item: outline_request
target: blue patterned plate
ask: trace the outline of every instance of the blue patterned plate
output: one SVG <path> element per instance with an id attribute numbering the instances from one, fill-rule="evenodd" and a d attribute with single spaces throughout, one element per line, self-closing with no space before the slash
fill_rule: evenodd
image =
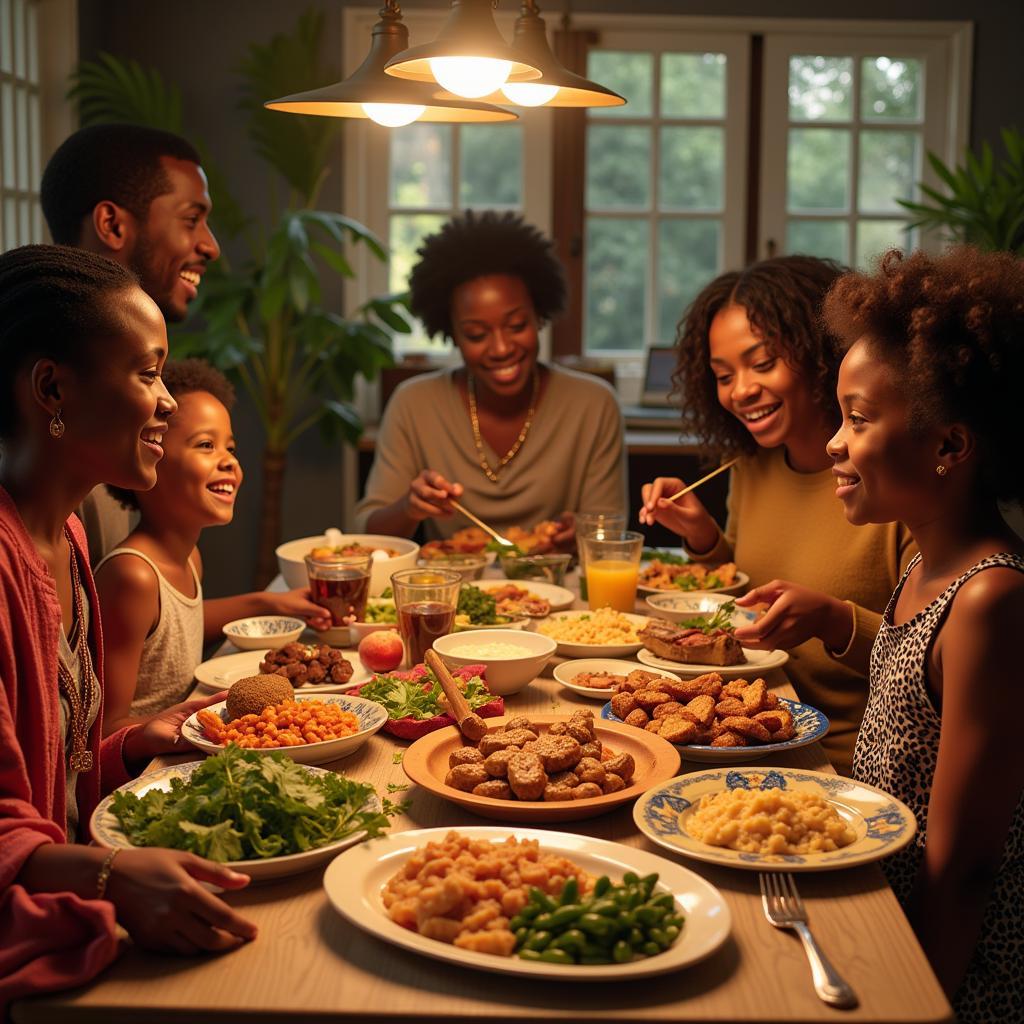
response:
<path id="1" fill-rule="evenodd" d="M 779 703 L 793 714 L 796 733 L 792 739 L 784 742 L 754 745 L 737 748 L 727 748 L 693 744 L 675 744 L 683 759 L 700 763 L 725 764 L 746 763 L 779 753 L 808 745 L 820 739 L 829 731 L 829 720 L 822 712 L 810 705 L 779 697 Z M 613 713 L 610 701 L 601 708 L 601 718 L 612 721 L 622 721 Z"/>
<path id="2" fill-rule="evenodd" d="M 693 859 L 744 870 L 806 872 L 852 867 L 887 857 L 909 843 L 916 830 L 916 820 L 910 809 L 889 794 L 866 784 L 832 774 L 788 768 L 723 768 L 684 775 L 647 791 L 634 806 L 633 817 L 640 830 L 656 844 Z M 703 796 L 734 789 L 769 789 L 774 787 L 821 796 L 830 803 L 856 834 L 854 843 L 833 852 L 798 855 L 766 855 L 741 852 L 704 843 L 688 834 L 686 823 Z"/>
<path id="3" fill-rule="evenodd" d="M 387 711 L 383 706 L 373 701 L 353 695 L 324 693 L 313 695 L 296 693 L 296 701 L 319 700 L 325 703 L 338 704 L 342 710 L 353 712 L 358 718 L 361 728 L 354 734 L 337 739 L 300 745 L 256 750 L 260 753 L 283 753 L 298 763 L 308 765 L 323 764 L 349 755 L 360 747 L 387 722 Z M 197 721 L 197 714 L 193 714 L 181 726 L 182 737 L 195 747 L 207 754 L 215 754 L 223 751 L 223 746 L 207 739 Z M 229 720 L 224 701 L 208 706 L 210 710 L 221 717 L 225 722 Z"/>

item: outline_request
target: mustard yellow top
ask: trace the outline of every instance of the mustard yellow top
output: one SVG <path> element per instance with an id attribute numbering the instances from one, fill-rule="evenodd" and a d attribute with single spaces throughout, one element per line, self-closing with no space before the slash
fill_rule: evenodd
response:
<path id="1" fill-rule="evenodd" d="M 749 574 L 751 588 L 778 579 L 789 580 L 853 603 L 856 625 L 850 646 L 838 656 L 831 655 L 820 640 L 811 640 L 791 650 L 786 670 L 800 699 L 824 711 L 832 725 L 823 745 L 838 773 L 850 773 L 854 744 L 867 699 L 870 651 L 881 624 L 881 615 L 915 549 L 909 533 L 900 523 L 856 527 L 849 524 L 837 497 L 831 469 L 802 475 L 789 468 L 782 447 L 742 459 L 730 472 L 727 524 L 714 549 L 698 556 L 701 561 L 735 561 L 739 570 Z"/>

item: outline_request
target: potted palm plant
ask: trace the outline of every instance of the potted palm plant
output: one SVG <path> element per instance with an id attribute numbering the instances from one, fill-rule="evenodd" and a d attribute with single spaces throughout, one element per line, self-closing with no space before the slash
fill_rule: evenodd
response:
<path id="1" fill-rule="evenodd" d="M 239 68 L 242 109 L 253 150 L 275 171 L 273 194 L 257 217 L 243 213 L 204 144 L 185 130 L 180 90 L 164 81 L 157 71 L 107 54 L 80 65 L 73 74 L 69 97 L 77 103 L 82 125 L 125 120 L 187 135 L 201 151 L 214 205 L 212 221 L 218 237 L 236 240 L 246 254 L 233 265 L 225 256 L 210 266 L 188 324 L 174 334 L 176 356 L 199 355 L 235 376 L 252 402 L 264 429 L 260 526 L 255 583 L 263 586 L 276 572 L 274 549 L 280 541 L 283 488 L 289 447 L 314 426 L 352 444 L 363 428 L 352 402 L 357 377 L 372 378 L 392 361 L 390 331 L 408 332 L 403 295 L 374 298 L 345 315 L 327 308 L 323 298 L 324 275 L 355 276 L 346 253 L 350 245 L 365 245 L 380 261 L 388 258 L 382 243 L 359 222 L 317 206 L 329 170 L 328 155 L 342 128 L 336 119 L 287 115 L 264 109 L 265 98 L 308 90 L 341 76 L 321 55 L 323 14 L 309 11 L 301 16 L 293 33 L 277 35 L 266 44 L 251 44 Z"/>

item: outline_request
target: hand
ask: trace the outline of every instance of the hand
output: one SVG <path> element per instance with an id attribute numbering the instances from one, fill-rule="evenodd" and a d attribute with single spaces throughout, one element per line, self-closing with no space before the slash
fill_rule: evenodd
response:
<path id="1" fill-rule="evenodd" d="M 695 553 L 708 552 L 716 545 L 719 535 L 718 526 L 697 497 L 690 493 L 671 503 L 666 499 L 685 487 L 684 482 L 677 478 L 658 477 L 653 482 L 642 486 L 643 505 L 639 513 L 639 523 L 646 525 L 660 524 L 680 535 L 689 549 Z"/>
<path id="2" fill-rule="evenodd" d="M 211 696 L 196 698 L 177 704 L 151 716 L 130 731 L 124 740 L 123 754 L 124 760 L 129 763 L 149 760 L 157 755 L 180 753 L 189 748 L 182 741 L 180 729 L 183 722 L 198 710 L 226 699 L 227 691 L 222 691 Z"/>
<path id="3" fill-rule="evenodd" d="M 560 552 L 576 553 L 576 524 L 574 512 L 564 511 L 557 520 L 560 530 L 551 537 L 553 547 Z"/>
<path id="4" fill-rule="evenodd" d="M 765 650 L 793 648 L 815 637 L 821 639 L 831 650 L 841 651 L 848 645 L 854 628 L 853 611 L 846 603 L 830 596 L 788 581 L 774 580 L 768 584 L 755 588 L 736 600 L 737 605 L 747 607 L 759 603 L 766 603 L 771 607 L 753 624 L 736 628 L 735 638 L 745 646 Z"/>
<path id="5" fill-rule="evenodd" d="M 192 954 L 203 951 L 226 951 L 256 937 L 256 926 L 238 914 L 220 899 L 202 887 L 199 882 L 209 882 L 226 889 L 237 890 L 248 885 L 249 878 L 221 865 L 186 852 L 163 849 L 122 849 L 113 862 L 105 896 L 115 905 L 117 918 L 139 946 L 153 950 Z"/>
<path id="6" fill-rule="evenodd" d="M 298 588 L 283 593 L 267 592 L 267 598 L 272 614 L 276 614 L 302 618 L 314 630 L 323 630 L 331 627 L 332 623 L 331 616 L 328 610 L 312 601 L 310 589 L 306 588 Z"/>
<path id="7" fill-rule="evenodd" d="M 450 482 L 439 473 L 426 468 L 410 483 L 410 489 L 406 498 L 406 514 L 416 522 L 433 517 L 450 517 L 455 512 L 448 503 L 450 498 L 460 498 L 464 491 L 461 484 Z"/>

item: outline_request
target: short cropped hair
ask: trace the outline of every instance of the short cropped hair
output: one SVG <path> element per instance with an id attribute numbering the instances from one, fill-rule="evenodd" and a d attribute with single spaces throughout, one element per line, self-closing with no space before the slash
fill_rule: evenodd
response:
<path id="1" fill-rule="evenodd" d="M 40 194 L 41 205 L 53 239 L 57 244 L 76 245 L 80 242 L 83 220 L 90 215 L 97 204 L 106 200 L 125 208 L 141 222 L 146 222 L 150 205 L 155 198 L 172 190 L 160 158 L 166 156 L 200 164 L 200 155 L 192 144 L 176 134 L 138 125 L 116 123 L 91 126 L 75 132 L 58 147 L 44 170 Z"/>
<path id="2" fill-rule="evenodd" d="M 745 269 L 722 274 L 705 287 L 686 310 L 677 327 L 677 365 L 673 378 L 675 392 L 681 396 L 683 432 L 698 438 L 703 446 L 718 457 L 757 452 L 758 444 L 741 422 L 721 405 L 710 361 L 710 328 L 716 314 L 733 304 L 743 308 L 751 325 L 773 353 L 803 377 L 817 407 L 825 411 L 830 422 L 839 423 L 839 408 L 836 396 L 838 370 L 843 354 L 839 341 L 825 329 L 819 316 L 825 294 L 846 269 L 834 261 L 803 255 L 790 255 L 758 261 Z"/>
<path id="3" fill-rule="evenodd" d="M 423 323 L 428 334 L 452 338 L 451 304 L 453 292 L 462 284 L 484 276 L 507 275 L 521 279 L 529 292 L 536 314 L 543 324 L 563 311 L 566 301 L 566 286 L 563 268 L 549 240 L 517 214 L 467 210 L 453 218 L 436 233 L 426 237 L 417 252 L 420 258 L 409 277 L 410 309 Z"/>
<path id="4" fill-rule="evenodd" d="M 831 290 L 824 307 L 824 319 L 847 347 L 862 337 L 889 366 L 908 403 L 912 431 L 961 421 L 976 435 L 981 485 L 994 499 L 1024 504 L 1024 463 L 1019 454 L 1019 393 L 1024 374 L 1024 262 L 1008 253 L 985 252 L 960 244 L 935 257 L 918 250 L 908 257 L 893 249 L 880 258 L 875 274 L 848 274 Z"/>
<path id="5" fill-rule="evenodd" d="M 0 437 L 12 437 L 18 428 L 14 389 L 15 376 L 24 366 L 44 357 L 82 367 L 92 365 L 94 341 L 107 339 L 120 321 L 111 297 L 139 285 L 133 272 L 106 258 L 80 249 L 46 245 L 32 245 L 16 248 L 0 255 Z"/>
<path id="6" fill-rule="evenodd" d="M 160 376 L 170 395 L 176 399 L 190 393 L 203 392 L 209 393 L 230 411 L 234 407 L 236 397 L 234 387 L 222 372 L 204 360 L 197 358 L 189 358 L 181 360 L 167 360 Z M 134 491 L 107 485 L 107 490 L 124 508 L 138 510 L 139 505 Z"/>

